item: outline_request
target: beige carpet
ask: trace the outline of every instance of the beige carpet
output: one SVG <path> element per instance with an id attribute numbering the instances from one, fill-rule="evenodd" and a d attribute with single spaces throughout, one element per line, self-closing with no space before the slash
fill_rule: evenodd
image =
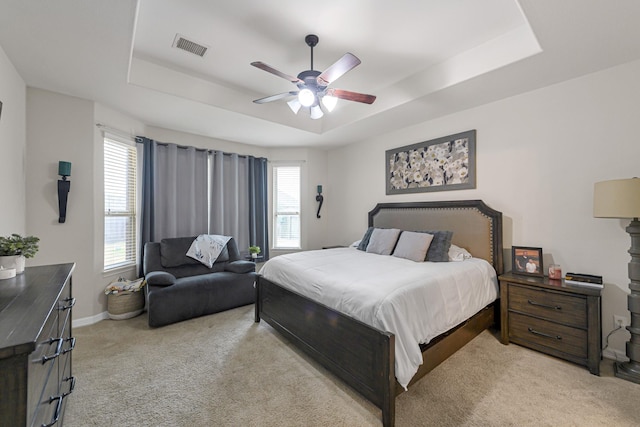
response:
<path id="1" fill-rule="evenodd" d="M 105 320 L 95 325 L 74 329 L 77 345 L 73 353 L 73 368 L 77 381 L 76 390 L 69 398 L 64 422 L 67 427 L 114 426 L 380 426 L 381 411 L 288 344 L 269 325 L 253 323 L 253 305 L 156 329 L 147 327 L 145 315 L 122 321 Z M 612 361 L 602 361 L 603 376 L 592 376 L 586 369 L 515 345 L 502 346 L 491 332 L 485 331 L 396 400 L 396 426 L 638 426 L 640 422 L 640 386 L 612 377 Z"/>

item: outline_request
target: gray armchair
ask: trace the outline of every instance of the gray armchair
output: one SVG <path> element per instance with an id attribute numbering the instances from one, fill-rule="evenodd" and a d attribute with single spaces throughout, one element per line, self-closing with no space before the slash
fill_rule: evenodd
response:
<path id="1" fill-rule="evenodd" d="M 210 314 L 253 303 L 255 299 L 254 283 L 256 278 L 255 263 L 241 259 L 235 240 L 231 238 L 211 269 L 198 261 L 185 255 L 196 237 L 176 238 L 162 239 L 161 242 L 148 242 L 144 248 L 143 270 L 147 283 L 146 290 L 149 325 L 153 327 L 161 326 L 204 315 Z"/>

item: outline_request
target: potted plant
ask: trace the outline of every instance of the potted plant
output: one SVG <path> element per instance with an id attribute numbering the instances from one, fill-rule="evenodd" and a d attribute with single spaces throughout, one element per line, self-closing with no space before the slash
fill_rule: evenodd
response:
<path id="1" fill-rule="evenodd" d="M 0 265 L 6 268 L 16 268 L 16 274 L 20 274 L 24 272 L 25 258 L 31 258 L 35 255 L 39 248 L 38 246 L 39 238 L 32 236 L 23 237 L 15 233 L 7 237 L 0 237 Z"/>
<path id="2" fill-rule="evenodd" d="M 250 246 L 249 248 L 249 252 L 251 255 L 251 257 L 255 259 L 261 251 L 261 248 L 258 246 Z"/>

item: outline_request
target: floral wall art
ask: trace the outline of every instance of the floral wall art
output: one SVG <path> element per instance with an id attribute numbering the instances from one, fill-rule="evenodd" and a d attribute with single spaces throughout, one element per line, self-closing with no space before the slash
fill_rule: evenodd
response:
<path id="1" fill-rule="evenodd" d="M 475 175 L 475 152 L 476 130 L 468 131 L 386 151 L 386 194 L 395 194 L 440 191 L 476 188 Z"/>

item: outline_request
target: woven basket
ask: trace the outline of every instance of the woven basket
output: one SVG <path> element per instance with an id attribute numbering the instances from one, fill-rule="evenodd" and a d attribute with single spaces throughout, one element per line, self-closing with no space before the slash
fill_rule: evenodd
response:
<path id="1" fill-rule="evenodd" d="M 121 320 L 131 318 L 141 314 L 144 308 L 144 292 L 140 291 L 136 292 L 126 291 L 110 294 L 109 293 L 107 302 L 109 318 L 115 320 Z"/>

